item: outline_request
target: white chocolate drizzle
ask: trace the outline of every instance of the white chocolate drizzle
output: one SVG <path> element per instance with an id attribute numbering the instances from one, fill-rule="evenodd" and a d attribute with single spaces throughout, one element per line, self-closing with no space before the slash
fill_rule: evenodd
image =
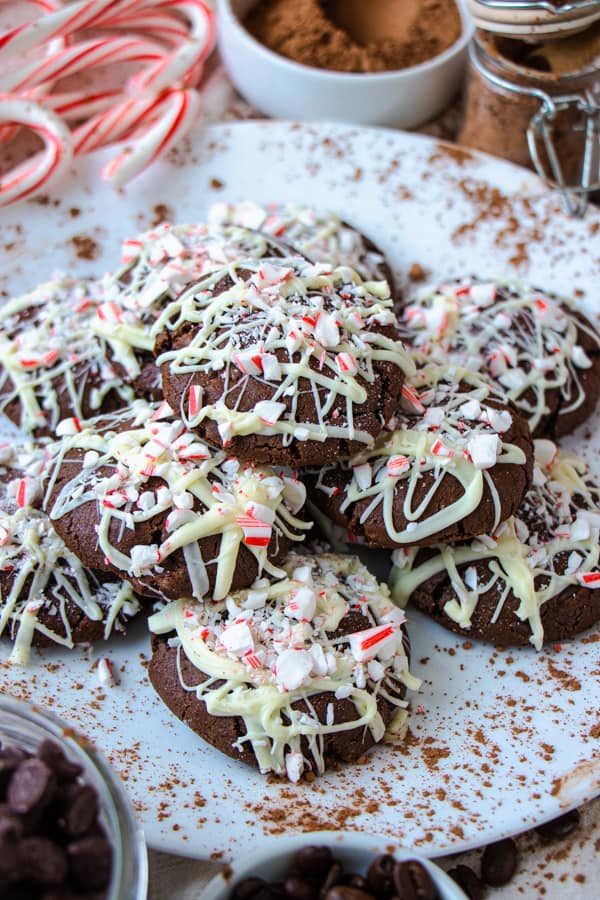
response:
<path id="1" fill-rule="evenodd" d="M 367 245 L 361 233 L 344 222 L 333 212 L 289 203 L 281 204 L 271 203 L 261 206 L 248 200 L 237 204 L 215 203 L 209 208 L 208 221 L 215 226 L 235 225 L 258 230 L 268 235 L 285 241 L 316 262 L 327 262 L 337 266 L 349 266 L 355 269 L 364 281 L 386 280 L 387 272 L 384 256 L 373 247 Z"/>
<path id="2" fill-rule="evenodd" d="M 164 352 L 157 359 L 158 365 L 169 365 L 171 373 L 186 375 L 220 373 L 223 383 L 223 400 L 203 405 L 201 395 L 182 398 L 180 416 L 192 429 L 208 417 L 217 423 L 224 447 L 234 435 L 281 435 L 284 447 L 296 440 L 350 439 L 372 446 L 373 436 L 355 426 L 354 417 L 367 398 L 366 386 L 377 381 L 377 362 L 391 363 L 406 375 L 414 373 L 414 365 L 400 341 L 381 333 L 381 327 L 395 325 L 387 282 L 365 282 L 350 268 L 331 269 L 326 263 L 312 264 L 298 257 L 280 259 L 239 261 L 197 283 L 183 293 L 165 309 L 154 327 L 155 334 L 191 323 L 194 329 L 188 345 Z M 300 421 L 297 415 L 300 379 L 314 397 L 315 421 Z M 246 390 L 255 381 L 269 388 L 269 399 L 260 401 L 247 411 L 238 409 Z M 234 285 L 215 295 L 214 286 L 228 276 Z M 229 391 L 239 391 L 235 403 L 226 403 Z M 335 406 L 341 400 L 344 412 Z"/>
<path id="3" fill-rule="evenodd" d="M 526 458 L 522 449 L 504 440 L 503 435 L 512 427 L 513 419 L 508 409 L 497 407 L 495 393 L 478 378 L 461 369 L 430 365 L 418 373 L 402 390 L 402 411 L 397 418 L 395 430 L 382 432 L 372 448 L 361 452 L 339 466 L 324 466 L 319 472 L 311 499 L 317 506 L 327 504 L 322 497 L 344 493 L 339 512 L 346 513 L 356 502 L 367 502 L 359 520 L 362 526 L 376 510 L 381 510 L 388 540 L 395 545 L 414 545 L 463 520 L 477 508 L 481 501 L 485 484 L 490 489 L 495 511 L 495 527 L 500 523 L 501 503 L 488 470 L 499 464 L 525 466 Z M 462 491 L 458 499 L 444 505 L 436 503 L 436 495 L 450 477 L 460 484 Z M 394 524 L 399 484 L 404 495 L 401 510 L 407 525 L 400 530 Z M 431 480 L 426 495 L 416 502 L 415 494 L 425 475 Z M 440 506 L 437 511 L 428 511 L 436 505 Z M 342 486 L 338 486 L 341 471 Z"/>
<path id="4" fill-rule="evenodd" d="M 98 508 L 97 542 L 108 563 L 131 577 L 149 577 L 162 571 L 161 562 L 181 550 L 194 597 L 203 598 L 210 588 L 205 564 L 216 561 L 216 581 L 212 596 L 219 601 L 230 589 L 241 545 L 255 557 L 258 569 L 278 578 L 282 572 L 270 562 L 269 542 L 282 536 L 296 542 L 310 525 L 296 517 L 305 502 L 305 487 L 288 472 L 244 464 L 209 448 L 172 416 L 166 404 L 151 405 L 139 400 L 128 412 L 85 423 L 81 431 L 64 429 L 63 440 L 54 447 L 54 473 L 46 493 L 49 497 L 63 461 L 69 461 L 72 450 L 84 451 L 80 472 L 63 486 L 50 509 L 50 519 L 57 520 L 86 503 L 93 502 Z M 110 540 L 111 526 L 116 520 L 122 529 L 132 530 L 168 512 L 165 527 L 168 534 L 160 544 L 137 544 L 126 554 Z M 214 534 L 222 536 L 216 560 L 204 560 L 199 541 Z M 161 486 L 147 485 L 151 479 L 159 479 Z M 105 466 L 111 470 L 110 476 L 104 473 Z"/>
<path id="5" fill-rule="evenodd" d="M 386 699 L 398 710 L 390 730 L 399 730 L 407 715 L 403 688 L 418 689 L 420 682 L 410 674 L 403 639 L 404 614 L 392 604 L 387 586 L 381 585 L 355 557 L 326 554 L 317 557 L 290 553 L 283 565 L 287 577 L 277 583 L 261 578 L 249 589 L 233 593 L 221 604 L 199 604 L 182 600 L 169 604 L 149 619 L 149 628 L 156 634 L 176 633 L 179 678 L 183 688 L 205 704 L 210 716 L 241 716 L 246 732 L 234 746 L 241 750 L 246 743 L 250 743 L 261 771 L 284 775 L 296 782 L 306 768 L 322 773 L 325 767 L 324 735 L 360 728 L 369 729 L 375 742 L 382 740 L 386 729 L 377 705 L 378 696 Z M 336 722 L 333 708 L 324 723 L 312 709 L 311 699 L 325 691 L 353 703 L 356 715 L 347 722 Z M 332 637 L 345 614 L 356 609 L 368 620 L 370 627 L 345 637 Z M 208 678 L 196 685 L 186 684 L 182 674 L 182 654 Z M 303 700 L 300 710 L 293 706 Z"/>
<path id="6" fill-rule="evenodd" d="M 593 364 L 580 343 L 581 334 L 586 335 L 600 352 L 600 337 L 591 325 L 573 315 L 573 301 L 561 298 L 516 281 L 504 280 L 485 282 L 473 278 L 440 285 L 433 292 L 428 291 L 404 308 L 403 319 L 410 333 L 411 346 L 423 359 L 460 365 L 492 380 L 507 401 L 512 401 L 527 419 L 534 433 L 549 411 L 546 394 L 556 388 L 562 392 L 559 416 L 574 412 L 584 403 L 585 395 L 581 382 L 581 373 Z"/>
<path id="7" fill-rule="evenodd" d="M 154 342 L 151 330 L 159 312 L 184 289 L 199 279 L 239 258 L 252 257 L 259 259 L 277 252 L 286 256 L 290 250 L 277 240 L 242 227 L 232 226 L 208 226 L 204 224 L 175 224 L 163 223 L 152 230 L 123 241 L 121 253 L 121 266 L 115 273 L 105 276 L 102 282 L 105 301 L 92 323 L 93 330 L 108 343 L 115 359 L 119 361 L 131 377 L 137 376 L 141 371 L 140 354 L 151 353 Z"/>
<path id="8" fill-rule="evenodd" d="M 133 391 L 118 375 L 107 355 L 105 343 L 92 332 L 91 324 L 104 298 L 101 282 L 83 281 L 60 275 L 29 293 L 9 301 L 0 308 L 0 377 L 1 409 L 17 399 L 21 408 L 21 426 L 29 432 L 42 428 L 55 429 L 63 414 L 59 393 L 66 399 L 74 416 L 84 418 L 83 401 L 93 409 L 100 410 L 108 392 L 115 391 L 124 406 L 134 399 Z M 95 383 L 90 391 L 88 381 Z"/>
<path id="9" fill-rule="evenodd" d="M 527 494 L 519 512 L 504 523 L 492 534 L 479 536 L 469 543 L 434 547 L 434 556 L 423 562 L 417 561 L 418 548 L 393 552 L 394 566 L 391 577 L 392 595 L 397 603 L 404 606 L 414 591 L 440 572 L 446 572 L 455 597 L 444 605 L 444 612 L 462 628 L 469 629 L 473 612 L 481 596 L 494 589 L 498 601 L 491 621 L 495 623 L 511 593 L 519 601 L 515 614 L 520 620 L 528 622 L 531 630 L 530 642 L 539 651 L 544 639 L 541 611 L 544 604 L 570 587 L 600 588 L 600 490 L 584 461 L 577 457 L 558 450 L 550 440 L 535 440 L 536 462 L 533 487 Z M 474 564 L 484 562 L 489 575 L 483 583 L 478 577 Z"/>
<path id="10" fill-rule="evenodd" d="M 32 643 L 36 633 L 63 647 L 74 647 L 71 618 L 74 607 L 92 622 L 104 622 L 103 637 L 108 638 L 113 630 L 124 630 L 124 621 L 134 616 L 140 609 L 139 603 L 128 583 L 111 581 L 100 582 L 100 575 L 84 568 L 75 554 L 70 551 L 52 527 L 47 515 L 31 504 L 39 502 L 49 456 L 44 448 L 21 447 L 15 448 L 4 445 L 1 449 L 1 467 L 7 480 L 3 481 L 0 494 L 0 571 L 11 574 L 8 589 L 0 599 L 0 635 L 7 634 L 15 641 L 9 660 L 13 665 L 27 664 Z M 47 615 L 58 618 L 62 626 L 61 632 L 55 631 L 47 622 Z"/>

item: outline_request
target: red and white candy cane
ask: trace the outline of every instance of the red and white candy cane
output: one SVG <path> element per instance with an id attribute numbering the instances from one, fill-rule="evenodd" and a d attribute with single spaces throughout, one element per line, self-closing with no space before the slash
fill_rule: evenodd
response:
<path id="1" fill-rule="evenodd" d="M 36 8 L 34 12 L 44 14 L 54 12 L 61 7 L 60 0 L 19 0 L 20 7 L 24 2 Z M 0 127 L 0 143 L 6 143 L 13 139 L 19 130 L 19 126 L 12 125 Z M 63 49 L 65 45 L 65 38 L 59 37 L 47 43 L 45 50 L 45 55 L 49 56 Z M 49 83 L 32 92 L 32 96 L 36 96 L 52 88 L 52 83 Z M 0 73 L 3 68 L 0 65 Z"/>
<path id="2" fill-rule="evenodd" d="M 0 37 L 0 62 L 22 55 L 57 37 L 69 36 L 78 31 L 93 27 L 107 27 L 112 17 L 140 5 L 140 0 L 80 0 L 80 2 L 70 4 L 31 23 L 15 27 Z"/>
<path id="3" fill-rule="evenodd" d="M 60 177 L 67 169 L 73 157 L 73 147 L 70 131 L 64 122 L 57 116 L 36 103 L 26 100 L 0 94 L 0 122 L 23 125 L 37 133 L 44 141 L 45 146 L 43 151 L 14 168 L 0 179 L 0 205 L 5 205 L 33 194 L 43 185 L 49 184 Z"/>
<path id="4" fill-rule="evenodd" d="M 104 177 L 119 187 L 143 169 L 189 130 L 200 109 L 200 96 L 192 90 L 202 75 L 204 62 L 214 46 L 214 16 L 203 0 L 84 0 L 56 10 L 54 0 L 28 0 L 43 7 L 49 13 L 35 22 L 14 28 L 0 38 L 0 91 L 5 91 L 4 101 L 12 100 L 8 92 L 19 93 L 21 118 L 10 123 L 9 129 L 22 122 L 43 136 L 46 150 L 17 168 L 0 182 L 0 203 L 5 204 L 28 195 L 63 172 L 74 153 L 84 153 L 126 138 L 131 144 L 102 170 Z M 125 94 L 113 91 L 51 93 L 54 81 L 97 66 L 122 61 L 150 63 L 144 70 L 128 80 Z M 108 36 L 70 43 L 74 34 L 91 27 L 97 28 L 136 29 L 136 37 Z M 58 51 L 15 66 L 10 60 L 43 48 L 58 37 L 64 42 Z M 68 119 L 86 120 L 72 134 L 52 111 Z M 0 141 L 4 133 L 0 124 Z"/>
<path id="5" fill-rule="evenodd" d="M 144 169 L 187 133 L 197 117 L 201 103 L 200 95 L 193 89 L 170 91 L 164 105 L 160 119 L 130 146 L 123 151 L 102 170 L 103 177 L 116 187 L 120 187 Z"/>
<path id="6" fill-rule="evenodd" d="M 203 64 L 214 47 L 215 39 L 214 16 L 203 0 L 169 0 L 160 4 L 161 9 L 184 14 L 192 25 L 186 41 L 162 61 L 156 63 L 131 79 L 128 89 L 134 91 L 149 89 L 156 91 L 169 88 L 180 82 L 186 86 L 194 86 L 201 77 Z"/>
<path id="7" fill-rule="evenodd" d="M 122 62 L 152 62 L 163 59 L 166 49 L 154 40 L 119 37 L 109 37 L 79 42 L 67 47 L 40 61 L 30 62 L 18 67 L 13 67 L 0 75 L 0 91 L 6 93 L 10 91 L 22 92 L 90 69 L 94 67 Z"/>

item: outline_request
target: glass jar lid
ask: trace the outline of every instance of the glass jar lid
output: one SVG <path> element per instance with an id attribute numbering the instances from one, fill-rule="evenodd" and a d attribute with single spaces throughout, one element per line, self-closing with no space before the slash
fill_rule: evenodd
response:
<path id="1" fill-rule="evenodd" d="M 537 39 L 541 36 L 548 38 L 560 38 L 570 33 L 582 30 L 600 18 L 600 2 L 596 0 L 467 0 L 469 11 L 477 27 L 506 36 L 519 37 L 524 40 Z"/>

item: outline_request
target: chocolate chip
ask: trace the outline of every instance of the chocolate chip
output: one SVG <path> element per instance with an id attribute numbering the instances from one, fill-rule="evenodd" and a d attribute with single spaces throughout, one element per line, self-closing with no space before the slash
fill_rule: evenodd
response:
<path id="1" fill-rule="evenodd" d="M 101 889 L 108 885 L 110 878 L 112 863 L 112 848 L 104 836 L 89 836 L 68 844 L 67 849 L 71 876 L 78 887 L 83 888 Z"/>
<path id="2" fill-rule="evenodd" d="M 362 875 L 355 873 L 350 873 L 345 875 L 343 881 L 344 884 L 358 889 L 363 891 L 368 892 L 369 890 L 366 880 Z"/>
<path id="3" fill-rule="evenodd" d="M 52 772 L 42 760 L 32 757 L 21 762 L 13 772 L 8 785 L 6 797 L 10 808 L 13 813 L 24 814 L 30 813 L 35 809 L 43 809 L 51 799 L 55 788 L 55 778 Z"/>
<path id="4" fill-rule="evenodd" d="M 344 873 L 343 870 L 343 866 L 338 862 L 334 860 L 327 873 L 321 886 L 320 894 L 321 898 L 326 896 L 328 891 L 342 882 Z"/>
<path id="5" fill-rule="evenodd" d="M 576 808 L 559 817 L 536 827 L 535 831 L 542 837 L 549 840 L 552 840 L 564 838 L 573 832 L 578 826 L 580 822 L 580 813 Z"/>
<path id="6" fill-rule="evenodd" d="M 27 874 L 27 879 L 36 883 L 50 886 L 61 885 L 66 879 L 68 872 L 68 865 L 66 853 L 60 845 L 45 837 L 32 836 L 22 839 L 19 845 L 18 854 L 21 871 Z"/>
<path id="7" fill-rule="evenodd" d="M 328 891 L 325 896 L 325 900 L 372 900 L 372 894 L 363 891 L 359 889 L 344 885 L 336 885 Z"/>
<path id="8" fill-rule="evenodd" d="M 513 838 L 507 838 L 487 846 L 483 853 L 481 866 L 482 880 L 490 886 L 498 887 L 507 884 L 513 876 L 517 866 L 517 849 Z"/>
<path id="9" fill-rule="evenodd" d="M 36 887 L 30 884 L 14 884 L 2 889 L 2 900 L 38 900 L 39 896 L 39 888 Z"/>
<path id="10" fill-rule="evenodd" d="M 27 758 L 27 754 L 19 748 L 8 747 L 0 749 L 0 787 L 5 786 L 14 771 L 21 762 Z"/>
<path id="11" fill-rule="evenodd" d="M 422 864 L 415 859 L 396 863 L 393 872 L 393 883 L 397 895 L 406 900 L 438 900 L 439 896 L 437 888 L 428 872 Z"/>
<path id="12" fill-rule="evenodd" d="M 474 871 L 470 867 L 460 864 L 450 869 L 447 873 L 459 886 L 469 898 L 469 900 L 483 900 L 484 894 L 484 888 L 482 882 Z"/>
<path id="13" fill-rule="evenodd" d="M 0 804 L 0 849 L 8 844 L 14 843 L 24 835 L 24 829 L 21 819 L 17 816 L 12 814 L 7 804 Z M 0 859 L 2 854 L 0 851 Z"/>
<path id="14" fill-rule="evenodd" d="M 384 854 L 377 857 L 373 862 L 367 871 L 366 880 L 369 887 L 373 892 L 379 895 L 386 895 L 391 893 L 393 885 L 393 875 L 396 862 L 393 856 L 389 854 Z"/>
<path id="15" fill-rule="evenodd" d="M 234 900 L 249 900 L 253 897 L 265 886 L 266 882 L 262 878 L 254 877 L 249 877 L 239 882 L 234 889 L 232 897 L 233 896 Z"/>
<path id="16" fill-rule="evenodd" d="M 45 762 L 54 773 L 59 781 L 72 781 L 82 774 L 83 770 L 82 766 L 67 759 L 61 747 L 55 742 L 49 739 L 45 739 L 40 745 L 37 752 L 38 758 Z"/>
<path id="17" fill-rule="evenodd" d="M 61 821 L 65 833 L 72 838 L 82 837 L 90 831 L 98 816 L 98 801 L 96 791 L 90 786 L 75 783 L 69 786 L 66 798 L 66 808 Z"/>
<path id="18" fill-rule="evenodd" d="M 297 875 L 290 875 L 285 879 L 284 886 L 285 894 L 292 900 L 315 900 L 318 896 L 318 890 L 313 880 Z"/>
<path id="19" fill-rule="evenodd" d="M 332 853 L 328 847 L 322 846 L 307 846 L 297 851 L 294 857 L 295 868 L 300 873 L 316 880 L 322 880 L 329 871 L 334 861 Z"/>

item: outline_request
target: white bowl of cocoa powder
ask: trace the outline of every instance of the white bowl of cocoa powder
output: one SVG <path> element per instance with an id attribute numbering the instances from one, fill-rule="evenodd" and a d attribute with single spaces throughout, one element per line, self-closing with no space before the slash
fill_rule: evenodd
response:
<path id="1" fill-rule="evenodd" d="M 474 30 L 463 0 L 333 0 L 217 0 L 220 53 L 236 87 L 254 107 L 267 115 L 284 119 L 341 121 L 355 124 L 416 128 L 439 114 L 452 100 L 459 89 L 464 71 L 467 45 Z"/>

